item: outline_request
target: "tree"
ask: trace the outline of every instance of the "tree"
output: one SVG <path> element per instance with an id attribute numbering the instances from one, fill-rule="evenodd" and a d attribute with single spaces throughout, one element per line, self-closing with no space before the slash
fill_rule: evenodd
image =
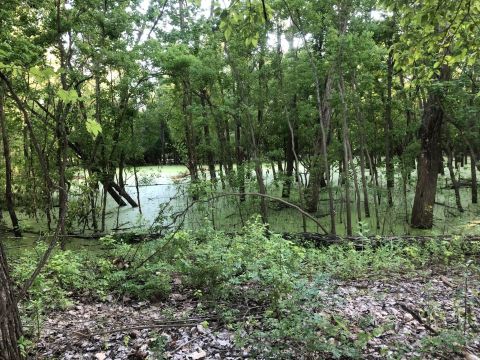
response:
<path id="1" fill-rule="evenodd" d="M 10 278 L 8 265 L 3 245 L 3 242 L 0 241 L 0 282 L 2 286 L 0 288 L 0 359 L 17 360 L 24 358 L 20 352 L 19 341 L 22 335 L 22 331 L 17 303 L 13 290 L 13 285 Z"/>
<path id="2" fill-rule="evenodd" d="M 464 59 L 470 46 L 474 44 L 477 31 L 474 22 L 480 11 L 480 6 L 475 2 L 446 3 L 442 1 L 432 0 L 418 4 L 403 4 L 400 8 L 401 18 L 400 23 L 403 28 L 403 34 L 398 48 L 402 50 L 399 56 L 400 66 L 405 72 L 407 64 L 415 64 L 416 78 L 426 80 L 423 85 L 428 84 L 428 95 L 424 102 L 421 126 L 419 132 L 421 150 L 418 158 L 417 173 L 417 183 L 411 221 L 412 227 L 430 229 L 433 225 L 433 211 L 434 207 L 438 174 L 442 165 L 442 153 L 441 138 L 444 121 L 444 115 L 443 104 L 448 83 L 452 78 L 452 73 L 457 64 Z"/>

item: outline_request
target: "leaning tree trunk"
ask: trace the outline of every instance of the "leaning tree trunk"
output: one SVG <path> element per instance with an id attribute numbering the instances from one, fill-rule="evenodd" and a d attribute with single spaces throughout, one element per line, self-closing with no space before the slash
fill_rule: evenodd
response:
<path id="1" fill-rule="evenodd" d="M 22 359 L 19 346 L 18 341 L 22 335 L 22 331 L 19 313 L 16 300 L 13 292 L 13 288 L 9 274 L 9 271 L 6 257 L 2 242 L 0 240 L 0 326 L 0 360 L 18 360 Z"/>
<path id="2" fill-rule="evenodd" d="M 437 90 L 432 90 L 425 105 L 420 132 L 421 144 L 421 151 L 418 158 L 417 173 L 417 182 L 413 207 L 411 226 L 415 228 L 428 229 L 432 228 L 433 224 L 433 213 L 437 184 L 438 175 L 442 161 L 441 133 L 444 115 L 441 106 L 442 97 Z M 450 69 L 445 64 L 441 70 L 439 81 L 447 81 L 450 77 Z"/>

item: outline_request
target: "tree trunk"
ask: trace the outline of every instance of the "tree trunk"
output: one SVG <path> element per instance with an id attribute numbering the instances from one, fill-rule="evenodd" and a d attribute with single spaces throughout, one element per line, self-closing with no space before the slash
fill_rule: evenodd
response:
<path id="1" fill-rule="evenodd" d="M 320 179 L 322 171 L 323 171 L 322 166 L 320 159 L 319 151 L 315 150 L 316 154 L 311 162 L 309 179 L 308 186 L 306 192 L 306 203 L 307 211 L 311 213 L 315 213 L 317 211 L 319 199 L 320 191 Z M 321 148 L 321 144 L 317 144 L 316 147 Z M 321 141 L 319 138 L 317 141 Z"/>
<path id="2" fill-rule="evenodd" d="M 392 91 L 393 69 L 393 50 L 390 50 L 388 57 L 387 64 L 387 95 L 385 107 L 385 162 L 386 168 L 387 190 L 388 205 L 389 207 L 393 206 L 393 198 L 392 193 L 394 186 L 394 169 L 392 155 L 392 131 L 393 127 L 392 116 Z"/>
<path id="3" fill-rule="evenodd" d="M 120 189 L 125 190 L 124 168 L 125 166 L 125 155 L 123 150 L 122 150 L 119 157 L 118 176 L 118 185 Z"/>
<path id="4" fill-rule="evenodd" d="M 109 194 L 112 195 L 117 203 L 121 206 L 125 206 L 126 205 L 122 198 L 120 198 L 122 197 L 130 204 L 134 208 L 139 206 L 131 196 L 126 192 L 125 188 L 120 187 L 120 185 L 119 185 L 113 181 L 109 181 Z M 115 190 L 118 194 L 114 194 Z M 119 195 L 122 196 L 121 197 L 118 196 Z"/>
<path id="5" fill-rule="evenodd" d="M 66 118 L 71 106 L 60 101 L 56 108 L 56 119 L 57 153 L 58 175 L 59 208 L 57 228 L 57 232 L 60 237 L 61 248 L 65 251 L 66 241 L 66 230 L 65 226 L 68 208 L 68 194 L 66 174 L 67 161 L 68 141 L 66 129 Z M 66 53 L 63 45 L 61 25 L 61 16 L 62 4 L 61 0 L 56 0 L 56 16 L 57 38 L 58 47 L 60 55 L 60 65 L 62 69 L 66 70 Z M 65 71 L 60 74 L 61 84 L 64 91 L 69 91 Z"/>
<path id="6" fill-rule="evenodd" d="M 421 144 L 421 152 L 418 158 L 417 174 L 417 182 L 413 207 L 411 225 L 415 228 L 430 229 L 433 225 L 433 214 L 437 183 L 438 175 L 440 169 L 442 157 L 441 138 L 443 118 L 443 111 L 441 107 L 442 96 L 436 91 L 432 90 L 424 109 L 422 120 L 422 126 L 420 130 Z M 440 82 L 450 79 L 450 69 L 445 65 L 441 67 Z"/>
<path id="7" fill-rule="evenodd" d="M 235 143 L 236 152 L 237 172 L 237 183 L 239 191 L 241 194 L 245 193 L 245 175 L 244 158 L 244 154 L 243 149 L 241 145 L 241 124 L 240 120 L 238 116 L 236 116 L 236 120 Z M 240 201 L 243 202 L 245 201 L 245 195 L 240 195 Z"/>
<path id="8" fill-rule="evenodd" d="M 376 229 L 379 230 L 380 228 L 380 221 L 378 208 L 379 206 L 379 200 L 378 202 L 376 201 L 380 199 L 377 195 L 378 189 L 378 187 L 375 182 L 373 185 L 374 192 L 373 196 L 374 202 L 374 206 L 376 221 Z M 368 151 L 368 149 L 365 149 L 366 155 L 368 160 L 370 173 L 372 178 L 374 178 L 376 173 L 374 169 L 372 160 Z"/>
<path id="9" fill-rule="evenodd" d="M 452 151 L 453 150 L 449 149 L 448 150 L 447 157 L 448 155 L 447 165 L 449 172 L 450 178 L 454 189 L 457 208 L 460 212 L 464 212 L 463 208 L 461 204 L 461 200 L 458 181 L 456 179 L 453 164 L 453 158 Z"/>
<path id="10" fill-rule="evenodd" d="M 206 95 L 201 95 L 200 99 L 202 108 L 202 115 L 204 123 L 204 140 L 206 149 L 207 161 L 209 172 L 211 182 L 212 181 L 216 181 L 217 177 L 215 168 L 214 153 L 212 147 L 212 140 L 210 134 L 210 130 L 208 122 L 207 110 L 206 105 L 205 99 Z"/>
<path id="11" fill-rule="evenodd" d="M 0 326 L 0 359 L 5 360 L 21 360 L 22 358 L 18 341 L 22 335 L 22 331 L 17 302 L 13 293 L 13 286 L 9 274 L 9 270 L 5 253 L 2 241 L 0 241 Z"/>
<path id="12" fill-rule="evenodd" d="M 192 183 L 197 182 L 198 178 L 198 169 L 197 165 L 195 143 L 196 145 L 193 123 L 191 108 L 192 102 L 192 95 L 190 89 L 190 84 L 188 80 L 184 80 L 183 83 L 184 88 L 183 90 L 183 94 L 182 111 L 184 116 L 185 124 L 185 138 L 187 150 L 187 165 Z M 198 198 L 198 194 L 193 194 L 194 201 Z"/>
<path id="13" fill-rule="evenodd" d="M 471 149 L 471 195 L 472 203 L 475 204 L 479 201 L 477 199 L 478 195 L 477 185 L 476 164 L 476 158 L 475 153 L 473 149 Z"/>
<path id="14" fill-rule="evenodd" d="M 362 144 L 360 151 L 360 167 L 361 175 L 362 187 L 364 202 L 364 207 L 365 217 L 368 218 L 370 217 L 370 211 L 369 204 L 368 191 L 366 178 L 365 173 L 365 158 L 363 146 Z"/>
<path id="15" fill-rule="evenodd" d="M 358 181 L 357 171 L 354 163 L 353 158 L 352 150 L 350 142 L 348 142 L 349 158 L 350 163 L 351 161 L 354 181 L 355 195 L 356 199 L 357 219 L 359 222 L 362 220 L 361 211 L 361 197 L 359 188 Z"/>
<path id="16" fill-rule="evenodd" d="M 279 159 L 278 161 L 277 159 L 277 163 L 278 173 L 281 175 L 283 175 L 284 171 L 283 168 L 283 164 L 281 159 Z"/>
<path id="17" fill-rule="evenodd" d="M 289 198 L 290 196 L 294 164 L 294 154 L 293 149 L 294 139 L 292 139 L 292 132 L 289 131 L 288 138 L 286 144 L 286 168 L 285 179 L 283 184 L 282 193 L 282 198 Z"/>
<path id="18" fill-rule="evenodd" d="M 5 162 L 5 192 L 6 206 L 10 216 L 11 221 L 14 234 L 17 238 L 22 236 L 20 228 L 18 219 L 15 211 L 14 198 L 12 187 L 12 170 L 8 132 L 5 119 L 4 98 L 3 87 L 0 83 L 0 130 L 2 133 L 3 151 Z"/>
<path id="19" fill-rule="evenodd" d="M 267 87 L 266 74 L 264 68 L 265 60 L 264 58 L 266 49 L 267 35 L 266 31 L 262 31 L 260 39 L 260 49 L 258 65 L 258 71 L 259 75 L 258 80 L 258 85 L 257 121 L 257 125 L 260 130 L 264 124 L 265 101 L 265 96 L 267 92 Z M 250 127 L 252 142 L 253 153 L 257 183 L 259 188 L 259 194 L 266 195 L 266 190 L 259 150 L 260 146 L 259 141 L 262 141 L 261 135 L 257 137 L 253 123 L 250 118 Z M 268 223 L 267 208 L 267 201 L 265 197 L 261 197 L 260 202 L 260 207 L 263 224 Z M 275 168 L 272 168 L 272 172 L 274 172 Z M 274 175 L 274 181 L 275 179 L 275 173 Z"/>
<path id="20" fill-rule="evenodd" d="M 351 207 L 350 198 L 350 190 L 349 167 L 349 146 L 348 135 L 347 112 L 347 105 L 345 101 L 344 92 L 343 79 L 344 78 L 340 77 L 339 88 L 340 93 L 340 97 L 343 109 L 342 110 L 342 118 L 343 148 L 344 154 L 343 158 L 344 168 L 343 175 L 345 183 L 345 193 L 346 215 L 346 227 L 347 235 L 352 235 Z"/>

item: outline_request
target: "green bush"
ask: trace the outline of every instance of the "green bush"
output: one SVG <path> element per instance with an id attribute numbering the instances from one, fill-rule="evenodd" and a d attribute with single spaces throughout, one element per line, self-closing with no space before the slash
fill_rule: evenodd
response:
<path id="1" fill-rule="evenodd" d="M 265 227 L 257 222 L 247 224 L 242 235 L 229 236 L 223 233 L 210 230 L 198 237 L 192 236 L 187 249 L 179 249 L 175 257 L 175 266 L 184 277 L 184 282 L 193 288 L 200 289 L 204 292 L 227 297 L 237 293 L 252 290 L 257 297 L 277 300 L 291 291 L 294 281 L 302 267 L 303 260 L 305 256 L 305 249 L 283 239 L 278 235 L 266 236 Z"/>
<path id="2" fill-rule="evenodd" d="M 64 308 L 71 304 L 70 296 L 72 292 L 79 290 L 86 284 L 82 272 L 83 263 L 81 256 L 71 251 L 58 251 L 53 253 L 49 261 L 43 270 L 35 279 L 29 291 L 29 299 L 35 299 L 37 308 L 47 309 Z M 12 276 L 15 282 L 22 284 L 29 278 L 35 269 L 41 256 L 46 249 L 46 245 L 42 244 L 37 246 L 35 250 L 28 251 L 22 254 L 13 267 Z"/>

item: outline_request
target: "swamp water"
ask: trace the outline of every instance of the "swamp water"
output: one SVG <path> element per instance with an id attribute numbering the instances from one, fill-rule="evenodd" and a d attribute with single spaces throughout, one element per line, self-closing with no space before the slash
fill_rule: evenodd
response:
<path id="1" fill-rule="evenodd" d="M 464 213 L 459 213 L 455 206 L 454 191 L 449 188 L 449 179 L 445 176 L 439 176 L 437 197 L 436 201 L 441 204 L 434 207 L 434 228 L 430 230 L 420 230 L 410 229 L 406 221 L 406 211 L 409 217 L 412 208 L 415 186 L 414 175 L 407 184 L 407 199 L 404 198 L 401 190 L 402 178 L 396 178 L 396 188 L 394 194 L 394 208 L 388 208 L 385 201 L 384 176 L 380 175 L 380 188 L 381 204 L 379 208 L 379 229 L 377 229 L 373 200 L 373 186 L 369 187 L 370 218 L 364 218 L 363 195 L 361 198 L 362 220 L 358 221 L 355 203 L 355 193 L 353 187 L 351 191 L 352 205 L 352 222 L 354 226 L 354 233 L 368 235 L 388 235 L 411 234 L 419 235 L 452 234 L 480 234 L 480 207 L 470 202 L 470 188 L 464 187 L 460 189 Z M 145 166 L 137 168 L 139 183 L 141 209 L 128 206 L 119 207 L 111 197 L 107 195 L 106 232 L 122 231 L 145 232 L 149 231 L 163 208 L 163 218 L 155 224 L 162 225 L 171 224 L 173 216 L 182 212 L 191 205 L 192 199 L 187 195 L 188 173 L 186 166 L 169 165 L 165 166 Z M 230 196 L 196 204 L 183 216 L 177 219 L 177 224 L 181 221 L 184 228 L 196 230 L 208 226 L 227 231 L 236 231 L 259 212 L 259 198 L 247 197 L 247 202 L 241 203 L 237 197 Z M 295 209 L 282 206 L 270 200 L 268 217 L 271 230 L 278 232 L 300 232 L 304 231 L 302 217 Z M 345 207 L 340 205 L 344 196 L 344 189 L 338 185 L 338 173 L 334 173 L 333 179 L 336 208 L 337 231 L 340 235 L 345 233 Z M 39 236 L 28 234 L 28 230 L 36 232 L 46 229 L 43 218 L 36 220 L 20 214 L 22 228 L 27 230 L 22 243 L 30 247 Z M 322 188 L 319 209 L 316 215 L 325 228 L 329 227 L 327 191 Z M 271 169 L 265 166 L 265 175 L 269 195 L 281 197 L 282 181 L 274 181 Z M 129 170 L 125 179 L 126 190 L 133 199 L 138 200 L 133 171 Z M 72 237 L 67 240 L 67 247 L 71 248 L 91 246 L 93 241 Z M 292 183 L 290 202 L 299 203 L 298 186 Z M 315 223 L 306 219 L 306 229 L 310 232 L 322 232 Z M 247 183 L 247 191 L 256 192 L 256 180 L 252 177 Z M 469 174 L 467 165 L 460 173 L 461 178 L 466 179 Z M 75 232 L 81 231 L 80 225 L 73 223 Z M 11 234 L 1 234 L 10 243 Z M 222 192 L 220 181 L 214 191 Z M 73 194 L 70 199 L 76 199 Z M 73 185 L 72 192 L 76 191 Z"/>

